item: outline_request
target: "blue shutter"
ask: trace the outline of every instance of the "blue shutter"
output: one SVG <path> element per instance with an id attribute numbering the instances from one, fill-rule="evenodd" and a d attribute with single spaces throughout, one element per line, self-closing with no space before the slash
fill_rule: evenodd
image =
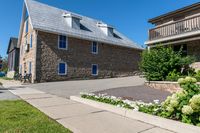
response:
<path id="1" fill-rule="evenodd" d="M 66 64 L 64 63 L 59 63 L 59 74 L 65 74 L 66 72 Z"/>
<path id="2" fill-rule="evenodd" d="M 32 35 L 31 33 L 30 40 L 30 48 L 32 48 Z"/>
<path id="3" fill-rule="evenodd" d="M 92 45 L 92 53 L 97 53 L 97 42 L 93 42 Z"/>
<path id="4" fill-rule="evenodd" d="M 97 65 L 92 65 L 92 73 L 93 75 L 97 75 L 98 67 Z"/>
<path id="5" fill-rule="evenodd" d="M 27 17 L 26 24 L 26 33 L 28 33 L 28 19 Z"/>
<path id="6" fill-rule="evenodd" d="M 28 74 L 31 74 L 32 68 L 32 62 L 29 62 L 29 65 Z"/>
<path id="7" fill-rule="evenodd" d="M 59 38 L 59 48 L 61 48 L 65 49 L 66 47 L 66 36 L 60 35 Z"/>

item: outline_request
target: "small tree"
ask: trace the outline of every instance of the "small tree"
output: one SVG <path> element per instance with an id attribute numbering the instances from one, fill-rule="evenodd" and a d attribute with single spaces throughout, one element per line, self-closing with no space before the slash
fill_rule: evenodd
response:
<path id="1" fill-rule="evenodd" d="M 8 70 L 8 58 L 6 57 L 5 56 L 2 60 L 2 67 L 1 71 L 5 72 L 5 74 Z"/>
<path id="2" fill-rule="evenodd" d="M 167 75 L 171 72 L 179 72 L 183 74 L 184 74 L 190 69 L 189 65 L 195 61 L 195 58 L 190 56 L 182 57 L 181 52 L 182 54 L 181 50 L 182 52 L 181 48 L 179 52 L 172 51 L 174 50 L 170 47 L 167 47 L 159 46 L 157 47 L 150 50 L 151 51 L 145 50 L 142 54 L 142 59 L 140 63 L 140 68 L 143 73 L 144 71 L 145 76 L 147 80 L 158 81 L 162 81 L 166 79 Z"/>

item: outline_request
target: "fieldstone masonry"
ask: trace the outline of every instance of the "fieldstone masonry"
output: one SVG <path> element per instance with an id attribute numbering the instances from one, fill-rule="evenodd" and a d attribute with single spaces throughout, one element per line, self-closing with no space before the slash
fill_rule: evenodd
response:
<path id="1" fill-rule="evenodd" d="M 37 37 L 37 45 L 36 80 L 39 82 L 54 81 L 63 80 L 76 79 L 99 78 L 123 76 L 133 75 L 138 69 L 138 64 L 140 57 L 141 50 L 132 49 L 123 47 L 119 47 L 114 45 L 101 43 L 98 44 L 98 54 L 91 54 L 92 41 L 83 40 L 71 37 L 68 37 L 68 50 L 58 49 L 58 35 L 50 33 L 39 31 Z M 62 61 L 66 62 L 68 66 L 67 75 L 62 76 L 58 75 L 58 63 Z M 91 64 L 98 64 L 98 76 L 91 76 Z"/>

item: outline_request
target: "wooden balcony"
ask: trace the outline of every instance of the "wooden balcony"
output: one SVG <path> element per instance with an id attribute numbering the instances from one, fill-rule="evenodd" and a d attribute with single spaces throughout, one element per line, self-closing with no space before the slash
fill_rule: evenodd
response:
<path id="1" fill-rule="evenodd" d="M 180 35 L 184 33 L 193 32 L 199 30 L 200 30 L 200 16 L 196 16 L 194 17 L 178 21 L 176 21 L 172 23 L 165 25 L 154 28 L 149 30 L 149 41 L 153 41 L 155 40 L 164 38 L 173 36 Z"/>

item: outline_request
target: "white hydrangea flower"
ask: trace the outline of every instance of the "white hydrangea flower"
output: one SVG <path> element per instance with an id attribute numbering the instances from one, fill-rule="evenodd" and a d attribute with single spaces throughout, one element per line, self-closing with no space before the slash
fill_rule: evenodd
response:
<path id="1" fill-rule="evenodd" d="M 185 83 L 185 79 L 183 78 L 179 78 L 178 81 L 179 84 L 184 84 Z"/>
<path id="2" fill-rule="evenodd" d="M 170 106 L 169 105 L 166 109 L 168 112 L 172 113 L 174 110 L 174 108 Z"/>
<path id="3" fill-rule="evenodd" d="M 188 115 L 192 114 L 193 112 L 193 110 L 191 106 L 185 105 L 184 105 L 182 109 L 182 113 Z"/>
<path id="4" fill-rule="evenodd" d="M 157 99 L 152 101 L 156 104 L 159 104 L 159 100 Z"/>
<path id="5" fill-rule="evenodd" d="M 194 95 L 190 100 L 190 102 L 189 100 L 190 105 L 195 112 L 200 112 L 200 94 L 196 95 Z"/>
<path id="6" fill-rule="evenodd" d="M 170 102 L 170 105 L 173 107 L 177 107 L 179 103 L 177 100 L 172 99 Z"/>

